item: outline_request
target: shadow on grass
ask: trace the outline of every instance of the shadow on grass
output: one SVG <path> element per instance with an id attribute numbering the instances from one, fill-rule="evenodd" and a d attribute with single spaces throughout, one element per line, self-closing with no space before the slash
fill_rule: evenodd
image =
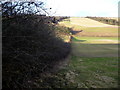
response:
<path id="1" fill-rule="evenodd" d="M 81 40 L 77 39 L 72 36 L 71 39 L 78 42 L 85 42 L 87 40 Z"/>
<path id="2" fill-rule="evenodd" d="M 86 57 L 118 57 L 118 45 L 114 44 L 116 45 L 110 44 L 83 44 L 73 43 L 72 46 L 72 52 L 75 56 Z"/>
<path id="3" fill-rule="evenodd" d="M 71 29 L 70 32 L 74 35 L 83 31 L 84 30 L 74 31 Z"/>
<path id="4" fill-rule="evenodd" d="M 80 43 L 83 42 L 87 41 L 85 40 L 81 40 L 75 39 L 73 36 L 72 38 L 72 54 L 76 56 L 85 57 L 118 57 L 118 44 L 113 44 L 115 43 L 111 44 L 97 44 L 85 43 Z"/>

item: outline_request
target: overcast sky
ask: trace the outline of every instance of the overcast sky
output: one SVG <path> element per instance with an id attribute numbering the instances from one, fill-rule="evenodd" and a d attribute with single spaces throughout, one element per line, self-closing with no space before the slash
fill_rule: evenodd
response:
<path id="1" fill-rule="evenodd" d="M 64 16 L 98 16 L 113 17 L 117 17 L 118 15 L 118 4 L 119 0 L 45 0 L 46 2 L 46 7 L 52 8 L 52 11 L 51 11 L 53 15 Z M 56 12 L 55 14 L 53 13 Z"/>

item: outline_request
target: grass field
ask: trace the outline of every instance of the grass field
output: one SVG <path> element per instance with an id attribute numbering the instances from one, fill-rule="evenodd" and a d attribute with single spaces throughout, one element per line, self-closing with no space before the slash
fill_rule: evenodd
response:
<path id="1" fill-rule="evenodd" d="M 118 57 L 118 46 L 117 41 L 114 36 L 114 38 L 110 37 L 112 38 L 110 39 L 111 38 L 107 39 L 104 37 L 96 37 L 98 38 L 94 37 L 89 37 L 91 38 L 87 37 L 82 37 L 81 39 L 77 39 L 74 37 L 73 36 L 72 43 L 72 52 L 74 56 L 87 57 Z M 105 40 L 106 41 L 101 41 L 101 40 Z M 108 43 L 107 40 L 110 40 Z"/>
<path id="2" fill-rule="evenodd" d="M 64 24 L 64 25 L 75 25 L 75 26 L 78 25 L 78 26 L 83 26 L 83 27 L 118 27 L 114 25 L 105 24 L 105 23 L 103 23 L 88 18 L 84 18 L 84 17 L 70 17 L 69 20 L 66 19 L 66 20 L 63 21 L 62 22 L 60 22 L 60 24 Z M 70 22 L 69 21 L 70 21 Z M 69 23 L 68 23 L 69 22 Z"/>
<path id="3" fill-rule="evenodd" d="M 58 23 L 61 25 L 63 25 L 67 27 L 71 27 L 73 30 L 74 31 L 78 31 L 82 29 L 84 31 L 71 36 L 73 37 L 72 38 L 71 44 L 72 50 L 69 60 L 69 63 L 65 63 L 68 65 L 63 67 L 62 68 L 62 69 L 57 72 L 53 74 L 49 74 L 42 78 L 37 80 L 36 82 L 38 82 L 40 86 L 51 88 L 118 88 L 118 80 L 120 80 L 120 77 L 118 77 L 118 39 L 117 35 L 118 31 L 116 27 L 112 26 L 113 27 L 103 27 L 104 25 L 99 27 L 88 27 L 86 26 L 90 26 L 86 24 L 93 22 L 94 21 L 87 20 L 90 22 L 84 23 L 86 25 L 82 26 L 81 27 L 82 24 L 81 23 L 77 24 L 73 24 L 72 21 L 65 21 Z M 76 23 L 81 22 L 79 21 L 80 17 L 77 22 L 77 20 L 76 19 Z M 97 24 L 96 26 L 99 24 L 97 22 L 93 25 Z M 64 39 L 66 40 L 66 36 Z M 43 84 L 44 82 L 44 86 Z"/>
<path id="4" fill-rule="evenodd" d="M 118 33 L 118 29 L 112 25 L 101 24 L 96 21 L 96 23 L 90 23 L 94 21 L 92 21 L 88 20 L 83 22 L 76 18 L 72 18 L 70 22 L 68 21 L 64 21 L 59 24 L 61 25 L 65 25 L 66 27 L 70 27 L 75 31 L 83 30 L 83 32 L 78 33 L 72 36 L 72 49 L 71 58 L 68 66 L 58 72 L 57 77 L 59 77 L 61 81 L 61 83 L 66 83 L 61 86 L 62 87 L 67 87 L 86 88 L 117 88 L 118 86 L 118 78 L 119 80 L 118 73 Z M 80 23 L 84 23 L 83 25 Z"/>
<path id="5" fill-rule="evenodd" d="M 119 42 L 118 37 L 85 37 L 74 35 L 76 36 L 72 36 L 74 37 L 73 40 L 79 43 L 83 43 L 94 44 L 118 44 Z"/>
<path id="6" fill-rule="evenodd" d="M 82 32 L 78 33 L 77 34 L 77 35 L 82 36 L 95 37 L 117 37 L 118 35 L 118 28 L 106 27 L 85 27 L 83 28 L 83 27 L 79 29 L 80 30 L 84 30 Z M 78 31 L 79 30 L 77 29 L 73 29 L 76 30 Z M 76 28 L 78 28 L 77 26 Z"/>
<path id="7" fill-rule="evenodd" d="M 85 57 L 74 56 L 72 55 L 71 57 L 68 65 L 57 72 L 53 74 L 49 74 L 42 77 L 44 78 L 38 79 L 36 81 L 37 83 L 44 88 L 117 88 L 118 86 L 118 80 L 120 80 L 120 77 L 118 77 L 118 58 L 114 57 L 102 57 L 96 58 L 98 57 L 93 57 L 89 58 Z"/>
<path id="8" fill-rule="evenodd" d="M 74 17 L 72 17 L 70 18 L 71 24 L 79 25 L 79 26 L 92 27 L 113 27 L 113 25 L 110 25 L 106 24 L 93 20 L 86 18 Z"/>
<path id="9" fill-rule="evenodd" d="M 116 58 L 107 58 L 103 57 L 99 58 L 83 58 L 76 56 L 72 56 L 70 62 L 69 66 L 64 70 L 62 71 L 67 74 L 66 75 L 66 78 L 68 78 L 68 81 L 72 83 L 71 87 L 75 87 L 75 86 L 79 88 L 115 88 L 117 87 L 118 79 L 118 59 Z M 64 71 L 66 70 L 66 72 Z"/>
<path id="10" fill-rule="evenodd" d="M 61 25 L 72 28 L 74 31 L 84 30 L 82 32 L 78 33 L 77 34 L 77 35 L 81 36 L 94 37 L 92 36 L 97 37 L 117 37 L 118 35 L 118 27 L 114 25 L 110 25 L 98 22 L 98 21 L 93 20 L 85 18 L 81 18 L 75 19 L 77 18 L 73 18 L 71 19 L 70 17 L 70 21 L 63 21 L 59 23 Z"/>

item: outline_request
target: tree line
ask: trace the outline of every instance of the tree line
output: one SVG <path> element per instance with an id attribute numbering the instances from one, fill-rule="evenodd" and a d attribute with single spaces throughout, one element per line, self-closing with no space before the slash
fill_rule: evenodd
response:
<path id="1" fill-rule="evenodd" d="M 89 18 L 100 22 L 112 25 L 119 25 L 119 21 L 115 19 L 108 18 L 102 17 L 92 17 L 88 16 L 85 18 Z"/>

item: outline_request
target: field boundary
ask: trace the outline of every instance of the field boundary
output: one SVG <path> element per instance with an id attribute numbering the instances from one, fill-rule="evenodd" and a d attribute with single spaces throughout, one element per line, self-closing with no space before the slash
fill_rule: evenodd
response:
<path id="1" fill-rule="evenodd" d="M 71 50 L 70 51 L 70 52 L 67 57 L 61 60 L 54 62 L 54 64 L 52 65 L 54 65 L 52 70 L 49 72 L 54 73 L 55 73 L 62 69 L 64 69 L 69 63 L 71 56 Z M 71 48 L 71 46 L 72 36 L 70 34 L 69 38 L 70 39 L 65 42 L 68 43 L 70 44 L 70 50 Z"/>

